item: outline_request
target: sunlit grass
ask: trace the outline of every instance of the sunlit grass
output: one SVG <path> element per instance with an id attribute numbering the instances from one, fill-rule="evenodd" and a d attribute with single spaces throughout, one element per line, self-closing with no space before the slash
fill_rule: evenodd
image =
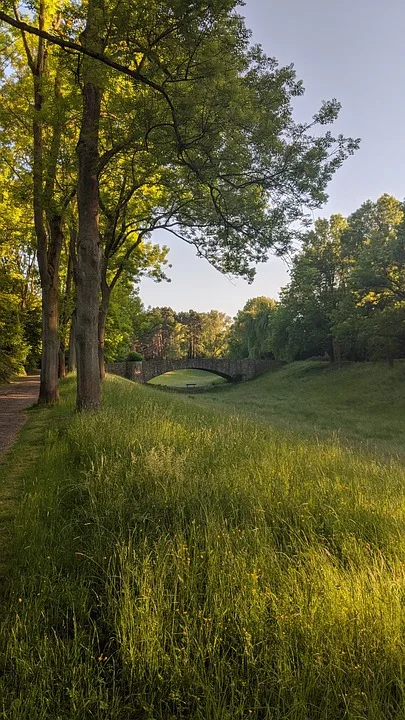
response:
<path id="1" fill-rule="evenodd" d="M 171 387 L 179 387 L 184 388 L 188 385 L 199 387 L 210 385 L 215 385 L 225 383 L 225 379 L 208 371 L 200 370 L 178 370 L 170 371 L 150 380 L 150 384 L 161 385 Z"/>
<path id="2" fill-rule="evenodd" d="M 405 520 L 405 472 L 402 465 L 369 459 L 332 441 L 304 440 L 239 416 L 202 409 L 192 402 L 141 387 L 119 378 L 110 378 L 104 386 L 104 408 L 99 414 L 73 415 L 72 383 L 64 385 L 62 406 L 49 412 L 49 429 L 44 453 L 26 482 L 26 496 L 16 523 L 18 559 L 2 627 L 0 716 L 6 720 L 90 718 L 125 720 L 362 720 L 401 720 L 404 706 Z"/>
<path id="3" fill-rule="evenodd" d="M 344 442 L 361 443 L 363 447 L 377 453 L 405 455 L 404 443 L 405 431 L 405 361 L 395 361 L 395 367 L 390 369 L 386 363 L 345 363 L 341 369 L 326 362 L 313 362 L 309 361 L 293 363 L 276 372 L 269 373 L 252 381 L 227 388 L 219 394 L 206 393 L 193 401 L 205 405 L 246 414 L 257 420 L 291 431 L 323 437 L 334 435 Z"/>

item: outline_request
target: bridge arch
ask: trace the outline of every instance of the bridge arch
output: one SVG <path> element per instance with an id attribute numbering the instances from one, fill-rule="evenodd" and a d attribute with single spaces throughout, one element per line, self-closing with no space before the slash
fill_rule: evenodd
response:
<path id="1" fill-rule="evenodd" d="M 189 367 L 174 368 L 167 370 L 163 373 L 158 374 L 148 378 L 147 383 L 148 383 L 157 377 L 162 377 L 166 374 L 180 370 L 197 370 L 205 372 L 207 375 L 211 375 L 222 378 L 228 382 L 236 382 L 238 378 L 235 378 L 219 370 L 209 370 L 203 367 L 198 367 L 193 365 L 192 367 L 188 366 Z"/>
<path id="2" fill-rule="evenodd" d="M 108 364 L 106 368 L 107 372 L 123 376 L 136 382 L 145 384 L 155 377 L 162 375 L 170 371 L 182 369 L 192 369 L 205 370 L 223 377 L 232 382 L 252 379 L 265 372 L 279 369 L 284 363 L 270 359 L 260 360 L 253 360 L 247 359 L 239 360 L 208 358 L 183 358 L 175 360 L 161 359 L 148 360 L 140 362 L 120 362 Z"/>

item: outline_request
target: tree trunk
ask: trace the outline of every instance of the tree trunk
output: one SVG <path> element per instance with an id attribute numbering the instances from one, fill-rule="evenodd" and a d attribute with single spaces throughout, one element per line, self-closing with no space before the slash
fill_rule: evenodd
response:
<path id="1" fill-rule="evenodd" d="M 59 341 L 58 331 L 59 293 L 59 266 L 63 240 L 62 227 L 62 217 L 51 213 L 48 218 L 48 228 L 45 222 L 45 211 L 49 210 L 51 197 L 53 192 L 61 134 L 61 124 L 54 126 L 52 141 L 52 161 L 45 174 L 44 172 L 43 116 L 44 102 L 43 80 L 46 68 L 47 51 L 45 41 L 39 37 L 35 58 L 30 48 L 22 31 L 22 37 L 28 63 L 33 76 L 34 92 L 33 137 L 33 200 L 34 224 L 37 243 L 37 256 L 42 292 L 42 350 L 40 390 L 38 404 L 51 404 L 58 400 L 58 363 Z M 39 29 L 45 30 L 46 0 L 40 0 L 38 8 L 38 17 Z M 46 177 L 47 199 L 44 195 L 44 174 Z M 15 7 L 15 13 L 18 18 L 18 12 Z"/>
<path id="2" fill-rule="evenodd" d="M 59 379 L 64 379 L 66 376 L 66 368 L 65 351 L 65 347 L 64 343 L 60 342 L 59 354 L 58 363 L 59 366 L 58 371 Z"/>
<path id="3" fill-rule="evenodd" d="M 98 320 L 100 276 L 99 196 L 98 192 L 99 128 L 102 92 L 100 77 L 101 70 L 92 59 L 87 58 L 83 59 L 83 114 L 77 150 L 78 158 L 78 214 L 79 218 L 77 260 L 77 324 L 76 328 L 77 348 L 77 410 L 81 411 L 99 409 L 101 401 L 98 350 Z M 102 51 L 103 47 L 99 31 L 100 17 L 103 17 L 101 3 L 97 0 L 89 0 L 86 28 L 81 38 L 86 47 Z"/>
<path id="4" fill-rule="evenodd" d="M 341 350 L 340 343 L 339 343 L 334 339 L 332 340 L 333 356 L 333 361 L 337 363 L 339 369 L 340 367 L 341 369 Z"/>
<path id="5" fill-rule="evenodd" d="M 70 373 L 76 371 L 77 364 L 76 359 L 76 310 L 72 313 L 69 339 L 68 362 L 67 368 L 67 372 Z"/>
<path id="6" fill-rule="evenodd" d="M 107 283 L 103 270 L 102 268 L 101 289 L 101 300 L 99 308 L 98 321 L 98 344 L 99 366 L 100 379 L 105 380 L 105 364 L 104 359 L 105 337 L 105 331 L 106 323 L 109 307 L 111 291 Z"/>
<path id="7" fill-rule="evenodd" d="M 59 400 L 58 379 L 58 358 L 59 346 L 58 323 L 58 291 L 54 284 L 49 283 L 47 287 L 42 287 L 42 339 L 41 376 L 40 381 L 39 404 L 51 404 Z"/>
<path id="8" fill-rule="evenodd" d="M 58 329 L 59 323 L 59 273 L 60 259 L 63 242 L 62 219 L 61 215 L 55 215 L 49 219 L 50 240 L 48 253 L 38 243 L 38 251 L 42 290 L 42 345 L 41 374 L 39 398 L 39 404 L 51 404 L 58 401 L 59 397 L 58 381 L 59 373 L 59 353 L 60 341 Z"/>
<path id="9" fill-rule="evenodd" d="M 59 397 L 58 388 L 58 352 L 59 348 L 58 325 L 58 273 L 59 269 L 58 254 L 54 257 L 54 264 L 50 266 L 48 254 L 48 235 L 45 223 L 43 200 L 43 138 L 42 115 L 44 101 L 42 85 L 46 59 L 46 49 L 44 41 L 39 38 L 38 45 L 36 63 L 30 63 L 34 82 L 33 154 L 33 198 L 34 222 L 37 241 L 37 257 L 41 282 L 42 298 L 42 348 L 40 390 L 38 404 L 51 404 L 57 401 Z M 44 27 L 45 4 L 41 1 L 38 14 L 40 27 Z"/>

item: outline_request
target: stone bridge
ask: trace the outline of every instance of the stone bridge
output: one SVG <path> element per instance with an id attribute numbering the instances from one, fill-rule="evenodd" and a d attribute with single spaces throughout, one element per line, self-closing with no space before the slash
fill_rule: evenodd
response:
<path id="1" fill-rule="evenodd" d="M 119 362 L 107 364 L 106 371 L 129 379 L 139 383 L 147 383 L 154 378 L 170 371 L 185 369 L 195 369 L 208 371 L 223 377 L 229 381 L 234 382 L 250 380 L 268 371 L 275 370 L 281 367 L 282 363 L 272 359 L 256 360 L 245 359 L 239 360 L 203 358 L 197 358 L 170 360 L 163 359 L 138 362 Z"/>

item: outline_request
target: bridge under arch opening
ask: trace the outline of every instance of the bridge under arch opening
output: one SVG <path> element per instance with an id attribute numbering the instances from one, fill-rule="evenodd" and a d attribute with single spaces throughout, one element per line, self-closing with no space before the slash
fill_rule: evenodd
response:
<path id="1" fill-rule="evenodd" d="M 234 380 L 228 375 L 218 371 L 195 368 L 190 368 L 186 369 L 175 369 L 149 379 L 147 384 L 154 386 L 163 386 L 177 388 L 201 388 L 213 387 L 226 384 Z"/>

